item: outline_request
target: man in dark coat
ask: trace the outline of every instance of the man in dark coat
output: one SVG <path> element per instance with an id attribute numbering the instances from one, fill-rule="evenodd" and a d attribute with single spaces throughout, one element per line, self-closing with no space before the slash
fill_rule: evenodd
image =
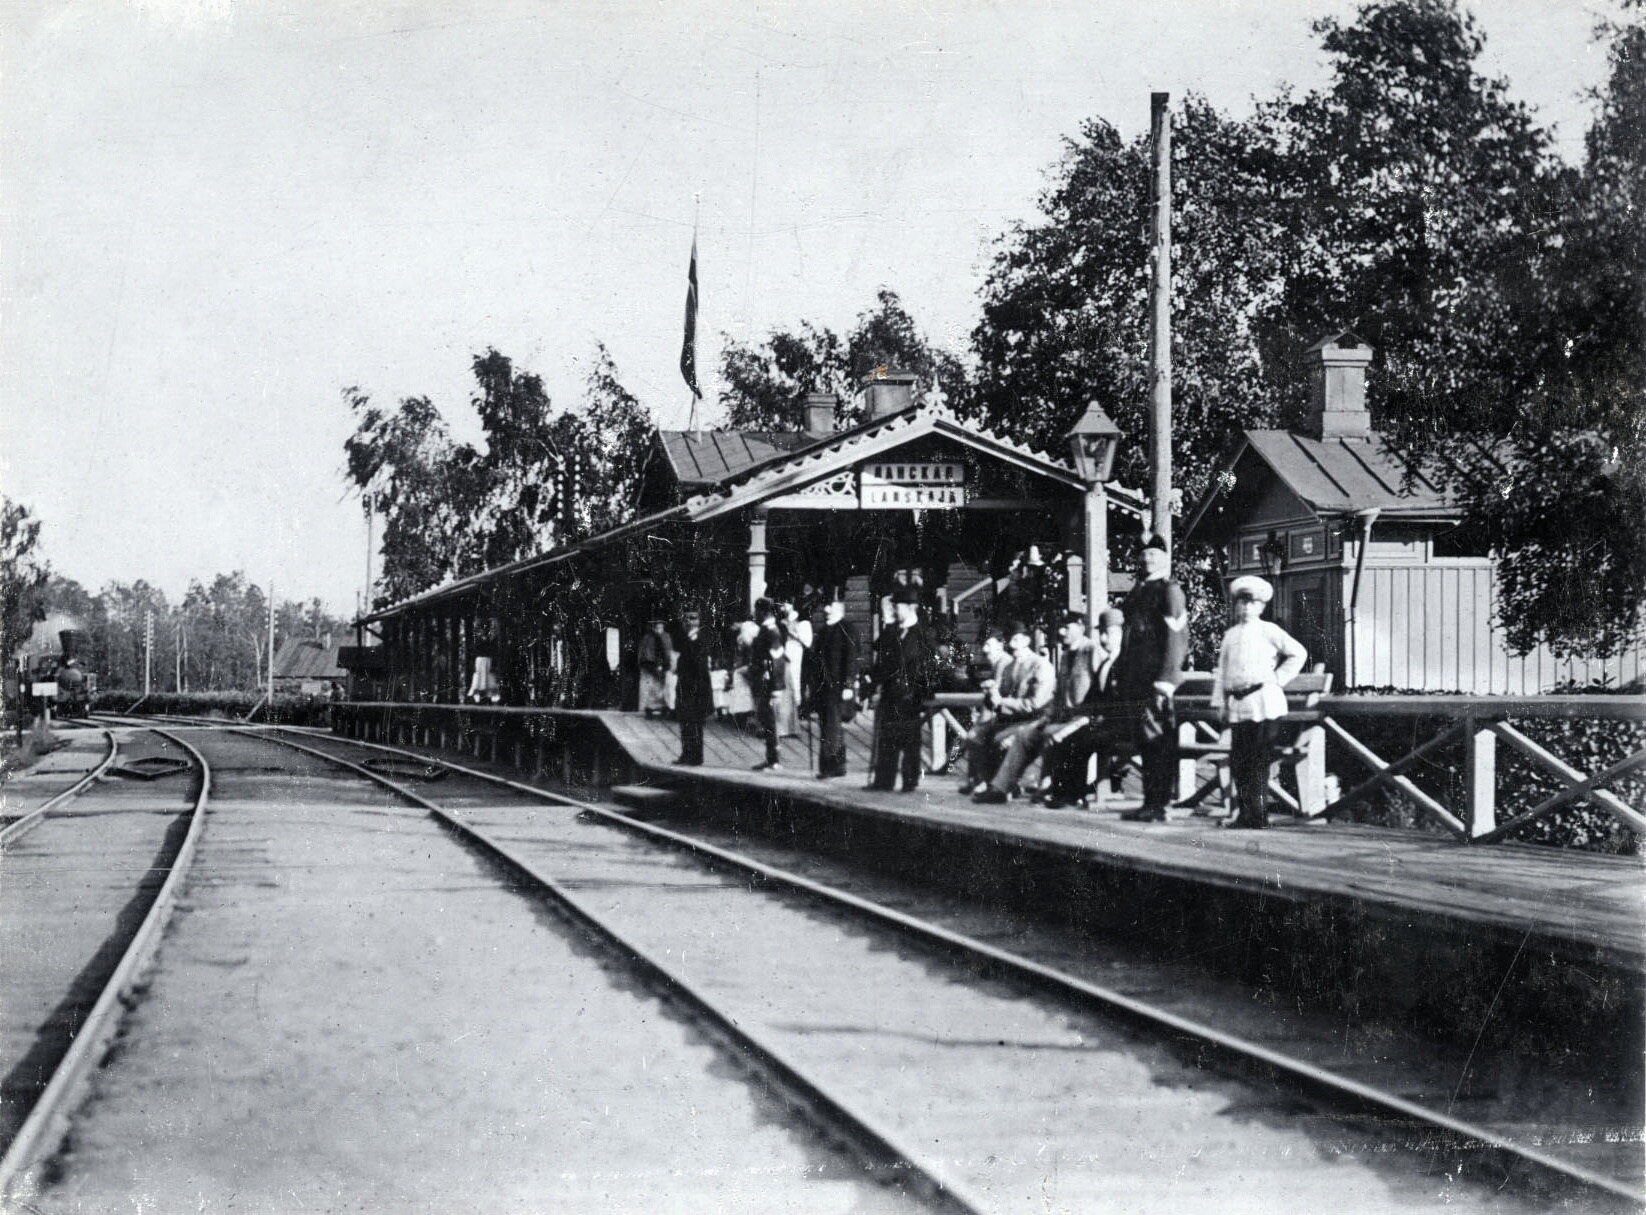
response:
<path id="1" fill-rule="evenodd" d="M 875 758 L 870 789 L 890 791 L 900 771 L 903 793 L 917 789 L 922 771 L 921 730 L 925 700 L 931 695 L 936 675 L 936 646 L 929 629 L 920 622 L 918 593 L 913 587 L 902 587 L 893 596 L 894 621 L 883 630 L 876 644 L 873 677 L 877 693 Z"/>
<path id="2" fill-rule="evenodd" d="M 786 639 L 777 622 L 775 604 L 762 597 L 755 605 L 754 616 L 759 625 L 759 632 L 752 646 L 749 664 L 749 679 L 756 717 L 761 730 L 765 746 L 765 761 L 754 766 L 756 770 L 780 770 L 777 718 L 777 701 L 785 687 L 787 666 Z"/>
<path id="3" fill-rule="evenodd" d="M 843 712 L 855 696 L 857 644 L 851 628 L 844 622 L 844 602 L 836 593 L 825 605 L 823 626 L 818 632 L 811 651 L 811 675 L 809 699 L 818 716 L 821 735 L 818 776 L 822 779 L 844 776 L 847 771 L 847 754 L 842 731 Z"/>
<path id="4" fill-rule="evenodd" d="M 1134 727 L 1136 744 L 1143 768 L 1143 805 L 1138 809 L 1121 815 L 1129 821 L 1163 822 L 1174 792 L 1176 757 L 1175 689 L 1182 680 L 1188 640 L 1188 616 L 1184 592 L 1170 576 L 1170 555 L 1163 537 L 1146 536 L 1141 557 L 1142 578 L 1123 602 L 1124 632 L 1115 674 L 1116 698 L 1124 703 Z"/>
<path id="5" fill-rule="evenodd" d="M 701 631 L 701 616 L 697 610 L 688 610 L 682 615 L 680 644 L 677 653 L 676 714 L 680 724 L 681 754 L 675 763 L 699 767 L 703 762 L 704 723 L 713 715 L 713 695 L 711 683 L 711 656 L 709 643 Z"/>
<path id="6" fill-rule="evenodd" d="M 1122 643 L 1124 618 L 1120 610 L 1108 607 L 1098 615 L 1091 680 L 1077 718 L 1084 722 L 1076 730 L 1059 736 L 1044 767 L 1052 776 L 1052 783 L 1044 804 L 1049 808 L 1083 804 L 1090 762 L 1101 740 L 1116 699 L 1115 672 Z M 1100 765 L 1096 778 L 1101 781 L 1105 774 Z"/>

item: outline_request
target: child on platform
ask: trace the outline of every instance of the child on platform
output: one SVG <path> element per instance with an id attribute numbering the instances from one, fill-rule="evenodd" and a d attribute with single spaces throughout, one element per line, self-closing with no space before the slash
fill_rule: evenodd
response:
<path id="1" fill-rule="evenodd" d="M 1232 732 L 1230 762 L 1237 812 L 1224 826 L 1241 829 L 1259 829 L 1267 826 L 1267 793 L 1272 767 L 1270 758 L 1278 733 L 1278 720 L 1288 712 L 1283 687 L 1301 671 L 1307 658 L 1305 648 L 1279 626 L 1261 617 L 1274 592 L 1272 586 L 1260 577 L 1249 575 L 1236 578 L 1230 586 L 1232 625 L 1224 635 L 1212 686 L 1212 703 Z"/>

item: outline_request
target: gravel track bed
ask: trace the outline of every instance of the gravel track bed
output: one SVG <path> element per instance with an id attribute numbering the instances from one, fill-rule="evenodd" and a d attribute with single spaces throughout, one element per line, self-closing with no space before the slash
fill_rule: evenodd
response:
<path id="1" fill-rule="evenodd" d="M 792 895 L 748 891 L 746 878 L 719 872 L 628 833 L 458 774 L 417 790 L 492 835 L 580 897 L 634 942 L 681 974 L 738 1021 L 774 1042 L 816 1082 L 927 1153 L 1005 1211 L 1243 1211 L 1534 1210 L 1482 1184 L 1432 1172 L 1432 1161 L 1383 1135 L 1320 1115 L 1285 1094 L 1204 1071 L 1152 1039 L 972 975 L 875 928 Z M 362 753 L 343 741 L 304 741 L 355 759 Z"/>
<path id="2" fill-rule="evenodd" d="M 915 1209 L 900 1192 L 865 1178 L 648 991 L 637 990 L 613 964 L 416 809 L 320 761 L 250 738 L 202 732 L 190 736 L 214 766 L 214 799 L 195 865 L 147 986 L 28 1209 L 41 1212 L 177 1211 L 894 1212 Z"/>
<path id="3" fill-rule="evenodd" d="M 131 782 L 105 776 L 73 799 L 56 807 L 0 856 L 0 1073 L 0 1145 L 11 1141 L 109 977 L 163 881 L 186 826 L 198 777 L 191 771 L 154 782 Z M 187 758 L 181 749 L 149 732 L 135 731 L 121 738 L 121 754 L 128 759 L 156 756 Z M 100 734 L 95 736 L 95 764 L 107 752 Z"/>

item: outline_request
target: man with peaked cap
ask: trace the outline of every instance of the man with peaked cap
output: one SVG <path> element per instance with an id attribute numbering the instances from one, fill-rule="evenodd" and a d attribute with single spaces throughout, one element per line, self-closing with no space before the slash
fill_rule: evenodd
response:
<path id="1" fill-rule="evenodd" d="M 1165 540 L 1157 535 L 1147 535 L 1140 556 L 1141 578 L 1123 604 L 1124 625 L 1121 649 L 1115 673 L 1116 693 L 1129 715 L 1143 771 L 1143 805 L 1121 815 L 1124 820 L 1140 822 L 1163 822 L 1174 793 L 1176 758 L 1176 718 L 1174 694 L 1182 679 L 1188 639 L 1188 615 L 1183 589 L 1170 576 L 1170 554 Z"/>
<path id="2" fill-rule="evenodd" d="M 703 762 L 704 723 L 713 715 L 713 700 L 710 647 L 701 630 L 701 614 L 695 609 L 687 609 L 681 618 L 681 640 L 677 653 L 676 715 L 680 724 L 681 756 L 674 763 L 699 767 Z"/>
<path id="3" fill-rule="evenodd" d="M 1231 731 L 1230 769 L 1235 791 L 1236 815 L 1224 825 L 1235 828 L 1266 828 L 1268 788 L 1273 765 L 1271 757 L 1278 734 L 1278 720 L 1288 712 L 1284 686 L 1301 671 L 1307 659 L 1306 649 L 1279 625 L 1261 618 L 1274 588 L 1263 578 L 1248 575 L 1236 578 L 1229 587 L 1233 623 L 1224 635 L 1213 677 L 1211 705 Z"/>
<path id="4" fill-rule="evenodd" d="M 929 630 L 919 620 L 919 589 L 904 584 L 892 596 L 893 621 L 884 628 L 876 642 L 872 675 L 877 695 L 875 753 L 870 789 L 890 791 L 900 773 L 903 793 L 914 792 L 922 775 L 921 736 L 924 702 L 932 694 L 936 677 L 936 646 Z"/>

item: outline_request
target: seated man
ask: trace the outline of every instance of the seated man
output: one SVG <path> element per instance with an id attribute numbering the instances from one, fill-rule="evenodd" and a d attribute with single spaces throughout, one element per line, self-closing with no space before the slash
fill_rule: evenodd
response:
<path id="1" fill-rule="evenodd" d="M 995 715 L 987 706 L 987 694 L 998 688 L 1010 661 L 1005 645 L 1005 634 L 1000 627 L 989 627 L 980 645 L 980 657 L 987 673 L 978 678 L 977 687 L 985 696 L 985 703 L 972 713 L 967 731 L 959 746 L 967 758 L 967 774 L 960 788 L 962 795 L 969 795 L 982 784 L 974 774 L 973 757 L 988 744 L 990 734 L 987 728 Z"/>
<path id="2" fill-rule="evenodd" d="M 997 804 L 1008 801 L 1028 766 L 1039 757 L 1062 727 L 1080 717 L 1092 678 L 1091 650 L 1086 637 L 1084 615 L 1071 611 L 1064 618 L 1060 631 L 1063 648 L 1058 664 L 1053 698 L 1031 723 L 1014 733 L 990 784 L 973 797 L 978 803 Z"/>
<path id="3" fill-rule="evenodd" d="M 1046 753 L 1044 765 L 1052 784 L 1043 803 L 1051 808 L 1080 803 L 1084 798 L 1089 768 L 1115 694 L 1114 674 L 1123 636 L 1124 617 L 1120 609 L 1108 608 L 1099 615 L 1095 651 L 1095 668 L 1086 696 L 1075 719 L 1055 733 Z M 1098 771 L 1097 778 L 1102 780 L 1104 772 Z"/>
<path id="4" fill-rule="evenodd" d="M 985 691 L 983 708 L 991 717 L 975 727 L 969 736 L 968 757 L 969 788 L 965 792 L 980 790 L 989 782 L 1016 732 L 1030 725 L 1051 702 L 1055 689 L 1055 673 L 1049 660 L 1034 650 L 1029 626 L 1015 621 L 1007 627 L 1008 660 L 996 688 Z"/>

